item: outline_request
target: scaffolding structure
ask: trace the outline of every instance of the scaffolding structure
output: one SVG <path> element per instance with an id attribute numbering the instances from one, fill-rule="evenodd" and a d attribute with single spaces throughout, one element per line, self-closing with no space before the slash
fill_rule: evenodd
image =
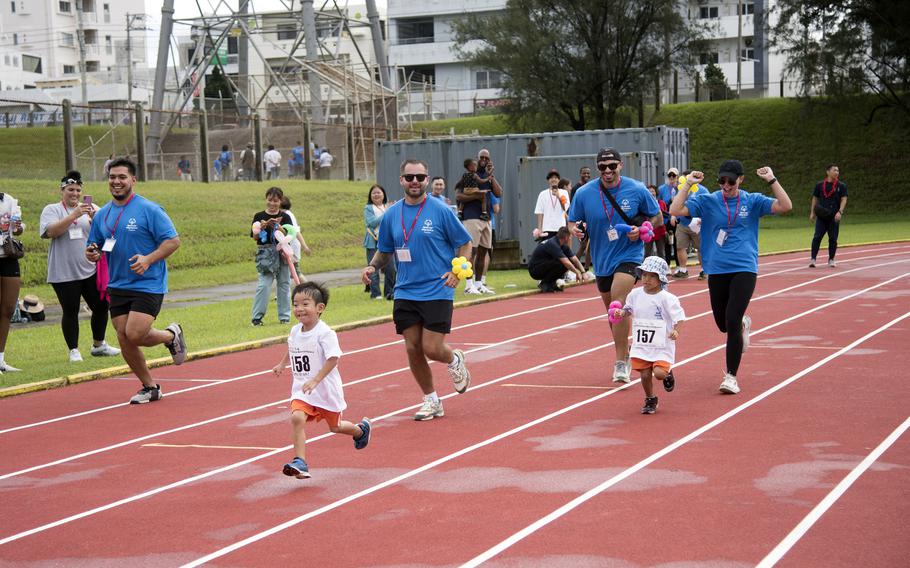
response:
<path id="1" fill-rule="evenodd" d="M 205 13 L 202 3 L 195 2 L 200 12 L 198 17 L 173 19 L 173 0 L 164 0 L 157 72 L 147 145 L 151 153 L 159 152 L 162 140 L 175 125 L 180 112 L 189 110 L 203 87 L 206 74 L 217 67 L 230 86 L 238 124 L 248 124 L 254 115 L 267 120 L 282 117 L 310 125 L 311 140 L 318 144 L 324 143 L 324 126 L 330 123 L 351 125 L 366 162 L 366 139 L 376 138 L 375 133 L 397 128 L 397 96 L 390 83 L 375 0 L 366 0 L 368 20 L 352 17 L 338 0 L 322 0 L 318 11 L 313 0 L 279 0 L 288 13 L 281 15 L 294 23 L 294 36 L 289 47 L 268 37 L 276 31 L 262 28 L 262 21 L 277 17 L 275 11 L 257 12 L 253 0 L 238 0 L 236 8 L 224 0 L 206 2 L 212 13 Z M 165 61 L 174 41 L 172 26 L 190 26 L 195 44 L 194 52 L 184 67 L 175 60 L 175 75 L 169 89 L 161 61 Z M 238 39 L 238 72 L 235 77 L 226 73 L 219 52 L 225 52 L 229 36 Z M 360 46 L 352 30 L 369 26 L 373 39 L 372 46 Z M 343 34 L 353 45 L 356 57 L 340 57 L 339 50 Z M 259 47 L 266 44 L 284 58 L 279 67 Z M 249 74 L 249 61 L 254 57 L 260 60 L 264 75 Z M 372 50 L 376 64 L 370 62 L 363 49 Z M 333 32 L 319 37 L 317 26 Z M 334 51 L 326 42 L 335 39 Z"/>

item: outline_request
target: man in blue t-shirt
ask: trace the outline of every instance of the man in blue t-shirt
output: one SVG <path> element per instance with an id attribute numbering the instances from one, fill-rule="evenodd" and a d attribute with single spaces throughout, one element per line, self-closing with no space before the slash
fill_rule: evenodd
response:
<path id="1" fill-rule="evenodd" d="M 371 276 L 394 257 L 398 270 L 394 293 L 393 318 L 397 332 L 403 336 L 411 371 L 424 396 L 423 403 L 414 420 L 423 421 L 444 416 L 443 405 L 437 394 L 427 359 L 447 364 L 456 391 L 463 394 L 470 384 L 470 377 L 462 350 L 452 350 L 445 342 L 445 337 L 451 330 L 454 293 L 459 280 L 452 271 L 454 258 L 469 255 L 471 247 L 471 237 L 446 204 L 427 195 L 428 167 L 426 163 L 414 158 L 407 158 L 400 167 L 400 181 L 405 197 L 387 209 L 379 226 L 377 252 L 362 273 L 363 284 L 369 284 Z"/>
<path id="2" fill-rule="evenodd" d="M 487 196 L 491 193 L 497 197 L 502 197 L 502 188 L 495 176 L 495 169 L 488 149 L 482 149 L 478 152 L 477 167 L 475 176 L 478 192 L 466 192 L 463 180 L 456 184 L 456 202 L 462 205 L 462 217 L 464 226 L 470 235 L 473 243 L 473 249 L 468 259 L 472 262 L 475 272 L 473 277 L 465 280 L 465 294 L 492 294 L 496 292 L 482 284 L 486 257 L 493 249 L 492 228 L 488 206 Z"/>
<path id="3" fill-rule="evenodd" d="M 289 177 L 300 177 L 304 175 L 304 151 L 305 149 L 301 141 L 298 140 L 295 147 L 292 148 L 292 154 L 291 163 L 289 166 Z"/>
<path id="4" fill-rule="evenodd" d="M 578 239 L 587 233 L 598 288 L 605 306 L 616 300 L 624 303 L 636 280 L 636 269 L 644 259 L 644 247 L 639 238 L 639 225 L 648 218 L 655 227 L 663 226 L 661 213 L 656 200 L 642 182 L 621 176 L 623 165 L 621 154 L 614 148 L 603 148 L 597 153 L 596 164 L 601 175 L 578 190 L 568 212 L 569 228 Z M 626 317 L 622 322 L 611 326 L 615 344 L 616 358 L 613 376 L 613 382 L 630 383 L 631 366 L 628 358 L 630 322 Z M 617 229 L 617 225 L 624 224 L 636 225 L 627 233 L 623 234 Z M 578 222 L 585 222 L 586 230 L 583 234 L 577 227 Z"/>
<path id="5" fill-rule="evenodd" d="M 96 212 L 87 244 L 86 257 L 90 262 L 99 262 L 104 253 L 109 277 L 107 290 L 113 327 L 116 331 L 123 357 L 144 386 L 130 400 L 131 405 L 159 400 L 162 396 L 161 387 L 153 381 L 141 347 L 150 347 L 163 344 L 169 349 L 175 364 L 180 365 L 186 358 L 186 346 L 183 332 L 179 323 L 172 323 L 162 330 L 152 328 L 167 291 L 167 269 L 164 260 L 180 247 L 180 240 L 172 222 L 159 205 L 133 192 L 136 181 L 136 165 L 128 159 L 120 157 L 111 163 L 108 176 L 109 188 L 113 200 Z"/>

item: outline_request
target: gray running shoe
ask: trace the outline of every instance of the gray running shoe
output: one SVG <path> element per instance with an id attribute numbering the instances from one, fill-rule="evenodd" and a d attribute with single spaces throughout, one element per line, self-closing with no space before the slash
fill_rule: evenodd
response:
<path id="1" fill-rule="evenodd" d="M 616 361 L 614 367 L 613 382 L 626 384 L 630 383 L 631 364 L 626 360 L 622 361 Z"/>
<path id="2" fill-rule="evenodd" d="M 156 384 L 154 387 L 144 386 L 129 400 L 130 404 L 144 404 L 150 402 L 159 400 L 164 397 L 160 385 Z"/>
<path id="3" fill-rule="evenodd" d="M 453 351 L 456 361 L 456 365 L 448 367 L 448 371 L 453 381 L 454 388 L 459 394 L 463 394 L 469 386 L 471 381 L 471 377 L 465 363 L 465 357 L 463 351 L 457 349 Z"/>
<path id="4" fill-rule="evenodd" d="M 413 418 L 417 421 L 423 421 L 430 420 L 444 416 L 444 412 L 443 405 L 441 400 L 434 402 L 427 398 L 425 398 L 423 404 Z"/>
<path id="5" fill-rule="evenodd" d="M 173 361 L 175 365 L 180 365 L 185 361 L 186 355 L 186 346 L 184 334 L 179 323 L 172 323 L 165 328 L 174 334 L 174 338 L 172 342 L 166 345 L 172 356 Z"/>

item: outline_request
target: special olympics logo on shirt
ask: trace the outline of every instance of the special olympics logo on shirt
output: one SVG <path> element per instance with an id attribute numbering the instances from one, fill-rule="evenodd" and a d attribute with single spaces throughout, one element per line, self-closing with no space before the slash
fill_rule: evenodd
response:
<path id="1" fill-rule="evenodd" d="M 749 212 L 747 206 L 745 205 L 741 205 L 739 215 L 740 218 L 746 218 L 749 216 Z"/>
<path id="2" fill-rule="evenodd" d="M 138 226 L 135 218 L 130 218 L 125 228 L 126 230 L 130 231 L 134 231 L 138 230 Z"/>
<path id="3" fill-rule="evenodd" d="M 424 221 L 421 231 L 427 234 L 433 233 L 434 227 L 433 229 L 433 224 L 431 219 L 428 219 Z"/>
<path id="4" fill-rule="evenodd" d="M 630 211 L 631 209 L 631 205 L 628 199 L 623 199 L 621 202 L 621 209 L 624 211 Z"/>

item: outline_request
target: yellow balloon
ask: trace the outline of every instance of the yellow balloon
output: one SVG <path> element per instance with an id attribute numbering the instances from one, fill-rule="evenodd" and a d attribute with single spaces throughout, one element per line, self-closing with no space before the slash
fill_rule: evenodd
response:
<path id="1" fill-rule="evenodd" d="M 473 276 L 473 270 L 469 268 L 467 269 L 461 273 L 461 278 L 469 278 Z"/>
<path id="2" fill-rule="evenodd" d="M 684 175 L 682 176 L 680 176 L 678 180 L 680 185 L 684 185 L 686 182 L 686 176 Z"/>

